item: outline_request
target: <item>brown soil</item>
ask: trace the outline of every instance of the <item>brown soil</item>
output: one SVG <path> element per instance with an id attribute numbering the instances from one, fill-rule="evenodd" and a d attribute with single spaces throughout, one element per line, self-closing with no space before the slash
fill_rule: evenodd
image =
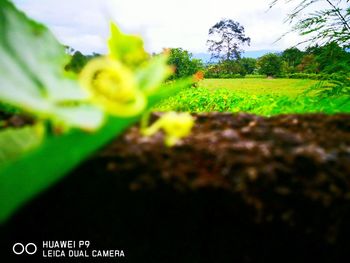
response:
<path id="1" fill-rule="evenodd" d="M 328 116 L 320 114 L 306 115 L 289 115 L 267 118 L 244 114 L 237 115 L 212 113 L 208 114 L 196 115 L 196 124 L 190 136 L 178 143 L 175 147 L 169 148 L 164 146 L 162 132 L 152 137 L 141 137 L 138 127 L 134 127 L 99 153 L 96 157 L 110 158 L 107 169 L 116 174 L 125 173 L 138 175 L 131 186 L 133 190 L 147 187 L 154 188 L 159 183 L 167 183 L 180 190 L 193 190 L 201 188 L 216 188 L 238 193 L 251 201 L 254 206 L 260 210 L 269 205 L 264 202 L 250 200 L 264 193 L 269 192 L 277 197 L 299 194 L 328 206 L 335 200 L 344 198 L 350 200 L 349 184 L 350 174 L 350 115 L 340 115 Z"/>
<path id="2" fill-rule="evenodd" d="M 0 110 L 0 121 L 1 125 L 0 126 L 0 130 L 2 129 L 11 127 L 18 128 L 22 127 L 26 125 L 31 125 L 35 122 L 33 118 L 23 114 L 17 114 L 7 113 L 3 111 Z"/>
<path id="3" fill-rule="evenodd" d="M 124 262 L 275 262 L 344 262 L 342 258 L 349 257 L 350 239 L 350 115 L 341 114 L 329 116 L 321 114 L 297 115 L 285 115 L 268 118 L 245 114 L 236 115 L 213 113 L 196 115 L 196 124 L 190 136 L 180 141 L 172 149 L 164 146 L 162 132 L 148 138 L 140 136 L 138 127 L 132 128 L 101 151 L 58 184 L 32 202 L 15 215 L 0 233 L 3 240 L 48 240 L 87 239 L 100 248 L 123 248 L 128 255 Z"/>

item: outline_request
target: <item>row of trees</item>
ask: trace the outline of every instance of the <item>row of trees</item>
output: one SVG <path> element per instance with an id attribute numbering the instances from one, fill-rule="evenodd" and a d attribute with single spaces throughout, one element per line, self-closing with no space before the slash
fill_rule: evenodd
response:
<path id="1" fill-rule="evenodd" d="M 204 65 L 201 60 L 193 58 L 191 53 L 181 48 L 175 48 L 169 49 L 170 56 L 168 64 L 175 66 L 175 73 L 173 78 L 180 78 L 192 75 L 200 70 L 204 71 L 207 78 L 224 78 L 241 77 L 250 74 L 259 74 L 274 77 L 297 73 L 314 74 L 346 74 L 350 73 L 350 54 L 345 47 L 341 47 L 335 42 L 331 42 L 323 46 L 316 45 L 310 47 L 303 51 L 295 47 L 287 49 L 279 53 L 269 53 L 257 59 L 253 58 L 247 58 L 241 57 L 241 52 L 229 52 L 229 58 L 223 54 L 220 60 L 216 63 L 212 63 L 208 65 Z M 217 53 L 215 58 L 220 58 Z"/>
<path id="2" fill-rule="evenodd" d="M 92 59 L 101 55 L 97 53 L 93 53 L 92 55 L 85 55 L 78 51 L 68 46 L 66 46 L 66 52 L 71 58 L 69 62 L 65 67 L 65 70 L 70 71 L 75 73 L 79 73 L 88 62 Z"/>
<path id="3" fill-rule="evenodd" d="M 243 76 L 247 74 L 261 74 L 271 76 L 279 76 L 287 74 L 299 73 L 316 74 L 322 73 L 327 74 L 331 74 L 335 73 L 342 74 L 346 74 L 350 72 L 350 53 L 347 52 L 345 48 L 340 47 L 337 43 L 333 42 L 320 47 L 318 45 L 307 48 L 304 52 L 295 47 L 287 49 L 280 53 L 273 53 L 267 54 L 257 59 L 249 58 L 243 58 L 229 61 L 225 60 L 213 65 L 208 66 L 206 72 L 206 77 L 226 77 L 238 75 Z"/>
<path id="4" fill-rule="evenodd" d="M 205 72 L 205 76 L 209 78 L 227 78 L 244 76 L 247 74 L 260 74 L 274 77 L 283 75 L 296 73 L 319 74 L 319 73 L 330 74 L 336 73 L 341 74 L 346 74 L 350 72 L 350 54 L 344 47 L 340 47 L 336 42 L 332 42 L 323 46 L 317 45 L 307 48 L 304 52 L 295 47 L 287 49 L 280 53 L 273 53 L 267 54 L 257 59 L 251 58 L 243 58 L 236 53 L 234 60 L 225 58 L 214 64 L 204 65 L 201 60 L 193 58 L 191 53 L 181 48 L 175 48 L 169 49 L 169 65 L 173 65 L 175 69 L 175 73 L 172 78 L 180 78 L 192 75 L 201 70 Z M 67 71 L 72 71 L 78 73 L 91 58 L 98 56 L 97 54 L 87 56 L 78 51 L 73 51 L 71 54 L 72 58 L 70 62 L 66 67 Z"/>

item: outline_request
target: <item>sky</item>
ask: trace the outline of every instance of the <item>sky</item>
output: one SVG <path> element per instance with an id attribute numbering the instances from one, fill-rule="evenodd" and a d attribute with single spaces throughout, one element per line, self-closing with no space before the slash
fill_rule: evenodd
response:
<path id="1" fill-rule="evenodd" d="M 275 43 L 279 37 L 290 29 L 290 25 L 284 21 L 292 6 L 282 2 L 269 10 L 270 0 L 143 0 L 14 0 L 15 4 L 29 16 L 47 25 L 50 29 L 61 42 L 87 54 L 96 53 L 106 53 L 106 42 L 108 38 L 110 21 L 116 22 L 123 31 L 127 33 L 140 35 L 144 38 L 146 50 L 150 52 L 159 52 L 166 47 L 176 48 L 181 47 L 193 53 L 207 52 L 206 40 L 208 39 L 208 29 L 223 18 L 228 18 L 238 22 L 244 26 L 246 34 L 251 38 L 251 45 L 243 48 L 248 51 L 271 50 L 281 51 L 299 42 L 303 39 L 295 33 L 289 34 L 281 40 Z"/>

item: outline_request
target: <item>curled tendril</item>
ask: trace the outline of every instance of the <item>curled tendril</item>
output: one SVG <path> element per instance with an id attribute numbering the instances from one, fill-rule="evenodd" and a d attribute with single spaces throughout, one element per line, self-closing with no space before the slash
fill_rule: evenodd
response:
<path id="1" fill-rule="evenodd" d="M 85 66 L 81 73 L 80 78 L 81 85 L 85 88 L 90 95 L 91 101 L 99 106 L 109 113 L 115 116 L 125 117 L 137 115 L 145 109 L 147 102 L 145 95 L 139 89 L 133 74 L 130 70 L 118 61 L 108 57 L 101 57 L 92 60 Z"/>
<path id="2" fill-rule="evenodd" d="M 147 136 L 151 136 L 161 129 L 165 132 L 166 137 L 165 138 L 165 144 L 170 147 L 176 144 L 178 140 L 185 137 L 189 135 L 194 124 L 194 120 L 192 116 L 188 113 L 184 113 L 168 112 L 162 116 L 155 122 L 149 127 L 143 129 L 142 131 L 143 135 Z"/>

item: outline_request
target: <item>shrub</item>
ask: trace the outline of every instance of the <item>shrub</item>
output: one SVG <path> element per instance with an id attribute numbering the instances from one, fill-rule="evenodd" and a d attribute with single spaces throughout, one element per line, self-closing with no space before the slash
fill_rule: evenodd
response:
<path id="1" fill-rule="evenodd" d="M 168 64 L 174 66 L 175 68 L 175 74 L 170 78 L 172 79 L 176 79 L 185 77 L 190 76 L 194 74 L 203 68 L 203 64 L 202 64 L 201 60 L 192 58 L 192 54 L 187 51 L 182 49 L 183 48 L 171 48 L 170 50 L 170 54 L 168 62 Z"/>

